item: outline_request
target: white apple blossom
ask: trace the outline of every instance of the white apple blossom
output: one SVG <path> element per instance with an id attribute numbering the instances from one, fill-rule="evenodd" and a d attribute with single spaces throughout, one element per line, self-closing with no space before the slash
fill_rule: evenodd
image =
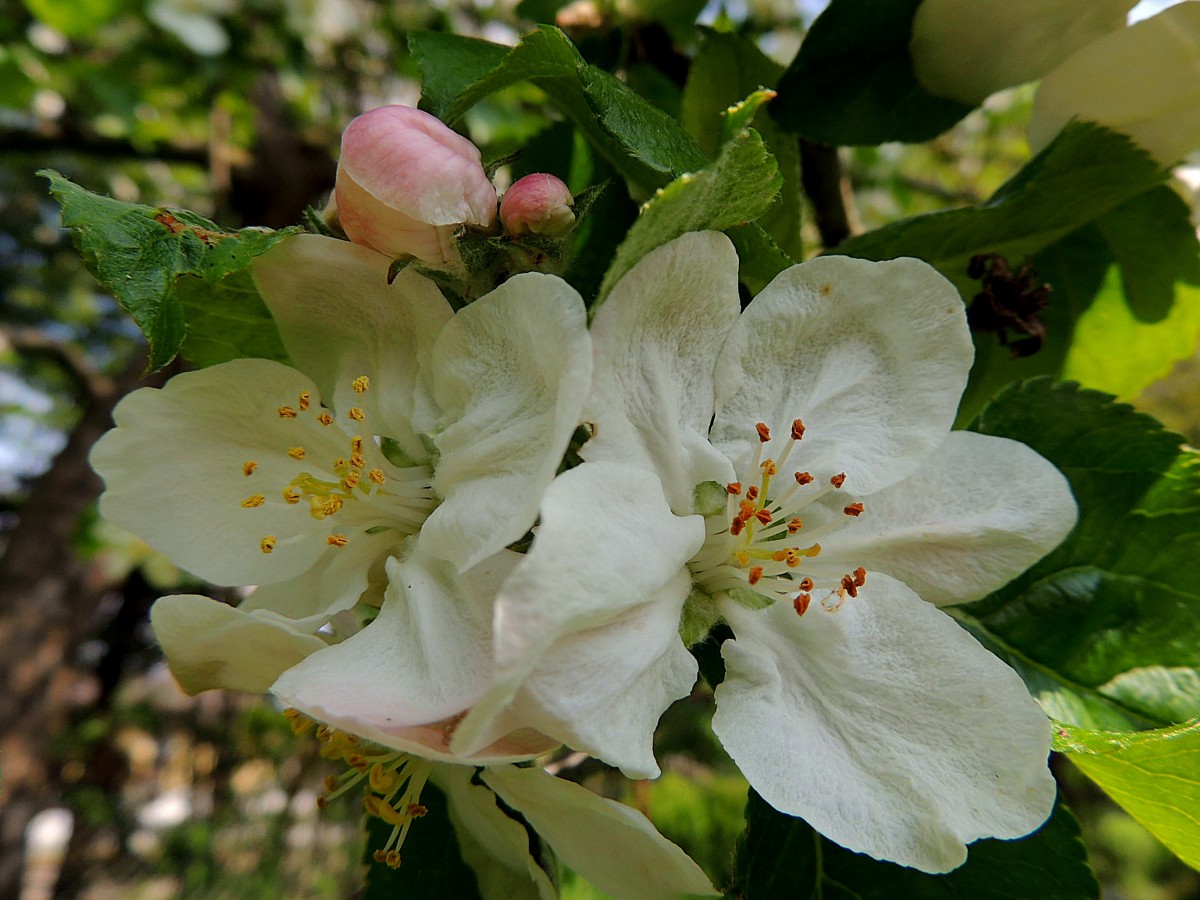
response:
<path id="1" fill-rule="evenodd" d="M 736 254 L 722 234 L 692 232 L 652 252 L 620 281 L 593 320 L 596 369 L 587 415 L 597 429 L 580 466 L 559 476 L 546 492 L 533 548 L 502 582 L 494 607 L 494 685 L 458 726 L 450 749 L 466 753 L 520 727 L 534 728 L 643 777 L 657 773 L 649 739 L 660 712 L 691 689 L 697 668 L 686 647 L 723 619 L 735 634 L 721 646 L 727 672 L 716 692 L 715 731 L 756 790 L 778 810 L 803 817 L 824 835 L 848 848 L 932 872 L 948 871 L 966 860 L 965 845 L 981 837 L 1015 838 L 1036 828 L 1050 812 L 1056 789 L 1046 766 L 1051 727 L 1017 675 L 936 607 L 983 596 L 1027 568 L 1063 538 L 1076 519 L 1075 505 L 1065 478 L 1034 451 L 1014 441 L 950 430 L 973 356 L 963 306 L 954 288 L 925 263 L 910 259 L 881 262 L 823 257 L 783 271 L 739 316 Z"/>
<path id="2" fill-rule="evenodd" d="M 553 477 L 580 418 L 592 367 L 583 301 L 564 282 L 551 276 L 521 274 L 456 314 L 431 282 L 409 271 L 387 284 L 389 258 L 347 242 L 303 234 L 288 239 L 255 262 L 253 273 L 296 368 L 261 359 L 241 359 L 174 377 L 163 389 L 140 389 L 118 405 L 115 428 L 96 445 L 91 461 L 106 483 L 101 513 L 141 536 L 180 566 L 218 585 L 260 585 L 238 610 L 195 595 L 162 598 L 153 611 L 153 623 L 180 684 L 192 692 L 214 687 L 265 691 L 282 672 L 379 613 L 385 624 L 392 611 L 385 598 L 388 558 L 417 556 L 469 594 L 512 554 L 502 549 L 525 534 L 536 518 L 540 496 Z M 418 630 L 439 633 L 453 609 L 403 610 Z M 433 727 L 415 732 L 414 747 L 427 737 L 435 754 L 449 737 Z M 521 740 L 502 743 L 486 758 L 530 755 Z M 472 697 L 438 696 L 448 715 L 466 709 Z M 435 721 L 414 711 L 395 731 Z"/>

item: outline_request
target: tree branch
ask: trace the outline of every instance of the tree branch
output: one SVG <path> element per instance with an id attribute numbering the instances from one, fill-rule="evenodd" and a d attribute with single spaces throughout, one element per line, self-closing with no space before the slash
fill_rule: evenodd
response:
<path id="1" fill-rule="evenodd" d="M 843 174 L 837 148 L 820 144 L 801 138 L 799 144 L 800 148 L 802 185 L 813 209 L 815 222 L 825 249 L 833 249 L 856 230 L 857 219 L 847 181 Z"/>

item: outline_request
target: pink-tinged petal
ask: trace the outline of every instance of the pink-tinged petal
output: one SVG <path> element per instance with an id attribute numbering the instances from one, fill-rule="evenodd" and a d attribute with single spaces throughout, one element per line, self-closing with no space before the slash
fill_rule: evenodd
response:
<path id="1" fill-rule="evenodd" d="M 450 753 L 450 741 L 460 718 L 485 690 L 491 666 L 491 598 L 513 565 L 516 554 L 502 554 L 460 576 L 446 563 L 417 553 L 406 562 L 388 562 L 390 585 L 378 617 L 357 634 L 312 656 L 283 674 L 270 689 L 282 702 L 330 725 L 378 743 L 433 759 L 487 763 L 531 758 L 559 744 L 527 729 L 503 736 L 466 757 Z"/>
<path id="2" fill-rule="evenodd" d="M 761 455 L 779 460 L 796 419 L 806 427 L 801 441 L 788 456 L 786 478 L 792 469 L 808 471 L 821 481 L 845 472 L 847 492 L 872 493 L 907 476 L 942 442 L 951 427 L 974 353 L 959 292 L 931 266 L 914 258 L 877 262 L 834 256 L 814 259 L 783 272 L 749 304 L 721 351 L 716 368 L 716 411 L 711 441 L 743 470 L 761 444 L 755 425 L 764 422 L 772 436 Z"/>
<path id="3" fill-rule="evenodd" d="M 501 201 L 500 216 L 506 231 L 512 235 L 535 234 L 560 237 L 575 225 L 575 216 L 573 211 L 574 199 L 567 185 L 555 176 L 544 173 L 534 173 L 521 178 L 506 191 Z"/>
<path id="4" fill-rule="evenodd" d="M 828 838 L 852 850 L 933 873 L 950 871 L 966 861 L 966 845 L 982 837 L 1017 838 L 1034 830 L 1050 815 L 1056 787 L 1046 765 L 1050 744 L 1050 724 L 1017 675 L 942 612 L 887 575 L 871 572 L 857 594 L 831 613 L 815 601 L 801 617 L 785 602 L 756 612 L 728 602 L 723 609 L 736 637 L 722 645 L 727 677 L 717 690 L 714 729 L 753 787 L 778 811 L 801 817 Z"/>

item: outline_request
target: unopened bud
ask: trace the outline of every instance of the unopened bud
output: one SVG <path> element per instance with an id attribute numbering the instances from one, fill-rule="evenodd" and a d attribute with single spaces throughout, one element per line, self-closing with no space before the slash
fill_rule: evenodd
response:
<path id="1" fill-rule="evenodd" d="M 335 192 L 336 212 L 342 228 L 350 239 L 392 257 L 412 256 L 434 266 L 453 264 L 458 258 L 453 243 L 454 232 L 463 224 L 488 227 L 495 221 L 497 195 L 482 165 L 480 152 L 473 144 L 430 115 L 412 108 L 392 105 L 378 108 L 353 119 L 343 134 Z"/>
<path id="2" fill-rule="evenodd" d="M 519 179 L 503 196 L 500 209 L 500 217 L 506 231 L 513 235 L 535 234 L 550 237 L 558 237 L 567 233 L 574 226 L 573 197 L 567 185 L 555 176 L 543 173 L 535 173 Z"/>

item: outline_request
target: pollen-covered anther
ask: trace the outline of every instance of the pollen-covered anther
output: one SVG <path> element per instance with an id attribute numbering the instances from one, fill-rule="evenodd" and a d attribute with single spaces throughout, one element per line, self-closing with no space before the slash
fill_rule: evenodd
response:
<path id="1" fill-rule="evenodd" d="M 319 423 L 325 426 L 329 426 L 333 424 L 334 418 L 332 414 L 327 410 L 324 410 L 317 418 Z"/>
<path id="2" fill-rule="evenodd" d="M 801 419 L 797 418 L 792 423 L 790 436 L 794 440 L 798 441 L 802 439 L 806 429 Z"/>
<path id="3" fill-rule="evenodd" d="M 748 573 L 748 583 L 752 586 L 757 584 L 762 578 L 764 571 L 763 567 L 759 566 L 755 566 L 750 569 Z"/>
<path id="4" fill-rule="evenodd" d="M 377 762 L 370 768 L 369 783 L 372 790 L 381 794 L 388 794 L 396 787 L 399 781 L 399 777 L 395 771 L 384 767 L 382 763 Z"/>
<path id="5" fill-rule="evenodd" d="M 803 577 L 799 584 L 800 590 L 804 592 L 811 592 L 815 586 L 811 577 Z"/>
<path id="6" fill-rule="evenodd" d="M 798 516 L 788 522 L 787 529 L 789 534 L 795 534 L 803 528 L 803 522 Z"/>
<path id="7" fill-rule="evenodd" d="M 278 408 L 277 412 L 279 417 L 285 419 L 296 419 L 298 414 L 295 408 L 286 405 Z"/>
<path id="8" fill-rule="evenodd" d="M 298 503 L 302 497 L 302 495 L 299 489 L 294 487 L 290 487 L 285 489 L 282 493 L 284 500 L 289 504 L 293 505 Z"/>
<path id="9" fill-rule="evenodd" d="M 358 469 L 363 469 L 366 465 L 366 461 L 362 454 L 358 453 L 353 453 L 350 458 L 350 465 Z"/>
<path id="10" fill-rule="evenodd" d="M 769 524 L 772 520 L 772 514 L 766 509 L 759 509 L 754 514 L 754 518 L 762 524 L 765 525 Z"/>
<path id="11" fill-rule="evenodd" d="M 398 850 L 390 850 L 385 855 L 384 861 L 390 868 L 397 869 L 401 866 L 401 856 Z"/>
<path id="12" fill-rule="evenodd" d="M 368 477 L 371 482 L 378 485 L 383 485 L 386 481 L 385 473 L 380 468 L 373 468 L 368 472 Z"/>
<path id="13" fill-rule="evenodd" d="M 353 390 L 358 394 L 362 394 L 366 392 L 370 385 L 370 377 L 363 375 L 354 379 L 352 383 Z"/>
<path id="14" fill-rule="evenodd" d="M 363 438 L 356 435 L 351 440 L 351 451 L 356 454 L 361 453 L 364 445 Z"/>
<path id="15" fill-rule="evenodd" d="M 744 530 L 745 524 L 745 520 L 739 516 L 734 518 L 730 525 L 729 532 L 731 536 L 739 536 Z"/>
<path id="16" fill-rule="evenodd" d="M 835 475 L 830 478 L 830 484 L 836 489 L 841 489 L 846 479 L 846 475 L 844 472 Z"/>
<path id="17" fill-rule="evenodd" d="M 337 790 L 341 786 L 341 782 L 337 775 L 329 774 L 323 779 L 323 784 L 327 792 L 331 793 Z"/>
<path id="18" fill-rule="evenodd" d="M 798 616 L 803 616 L 808 609 L 812 598 L 810 593 L 800 593 L 793 601 L 794 609 Z"/>
<path id="19" fill-rule="evenodd" d="M 813 482 L 814 478 L 809 472 L 795 472 L 794 475 L 795 481 L 802 486 L 807 485 Z"/>
<path id="20" fill-rule="evenodd" d="M 248 477 L 254 473 L 258 466 L 257 461 L 251 460 L 247 460 L 243 465 L 242 471 L 244 476 Z"/>
<path id="21" fill-rule="evenodd" d="M 322 505 L 321 509 L 325 516 L 331 516 L 337 513 L 345 503 L 340 496 L 332 495 L 327 498 Z"/>
<path id="22" fill-rule="evenodd" d="M 300 392 L 298 399 L 299 410 L 304 411 L 309 408 L 311 399 L 311 393 L 307 389 Z"/>
<path id="23" fill-rule="evenodd" d="M 755 425 L 760 442 L 765 443 L 769 442 L 771 439 L 771 435 L 768 426 L 764 423 L 760 422 Z"/>
<path id="24" fill-rule="evenodd" d="M 294 734 L 298 736 L 302 735 L 317 725 L 315 720 L 294 708 L 288 708 L 283 711 L 283 714 L 288 721 Z"/>
<path id="25" fill-rule="evenodd" d="M 265 554 L 269 554 L 274 550 L 277 543 L 277 538 L 272 535 L 267 535 L 262 538 L 260 542 L 260 549 Z"/>
<path id="26" fill-rule="evenodd" d="M 858 593 L 858 586 L 855 582 L 853 575 L 847 574 L 842 577 L 840 584 L 840 590 L 843 591 L 851 597 L 857 597 Z"/>
<path id="27" fill-rule="evenodd" d="M 360 472 L 353 470 L 349 470 L 345 475 L 342 483 L 347 490 L 352 490 L 358 486 L 361 477 Z"/>
<path id="28" fill-rule="evenodd" d="M 863 586 L 865 584 L 866 572 L 865 568 L 860 566 L 853 571 L 854 580 L 854 584 L 859 587 Z"/>
<path id="29" fill-rule="evenodd" d="M 760 495 L 760 488 L 757 486 L 750 486 L 747 490 L 746 495 L 746 499 L 752 502 L 757 501 Z"/>
<path id="30" fill-rule="evenodd" d="M 337 533 L 328 536 L 326 540 L 328 545 L 335 547 L 344 547 L 348 542 L 348 538 L 343 534 Z"/>
<path id="31" fill-rule="evenodd" d="M 349 418 L 355 421 L 361 421 L 365 419 L 365 414 L 364 410 L 358 407 L 352 407 L 347 413 Z"/>
<path id="32" fill-rule="evenodd" d="M 863 513 L 864 507 L 861 502 L 857 502 L 847 505 L 843 510 L 844 514 L 851 517 L 857 517 Z"/>
<path id="33" fill-rule="evenodd" d="M 241 506 L 244 508 L 254 508 L 262 506 L 265 502 L 265 496 L 261 494 L 254 494 L 241 501 Z"/>
<path id="34" fill-rule="evenodd" d="M 726 490 L 727 494 L 736 496 L 741 494 L 742 488 L 742 483 L 734 481 L 726 485 Z"/>
<path id="35" fill-rule="evenodd" d="M 773 459 L 767 459 L 761 463 L 760 468 L 764 476 L 770 477 L 776 475 L 778 471 L 776 464 Z"/>
<path id="36" fill-rule="evenodd" d="M 291 457 L 298 460 L 303 460 L 307 454 L 303 446 L 298 446 L 289 449 L 287 454 Z"/>
<path id="37" fill-rule="evenodd" d="M 421 804 L 414 804 L 416 803 L 407 805 L 406 812 L 410 818 L 419 818 L 428 814 L 428 808 Z"/>

